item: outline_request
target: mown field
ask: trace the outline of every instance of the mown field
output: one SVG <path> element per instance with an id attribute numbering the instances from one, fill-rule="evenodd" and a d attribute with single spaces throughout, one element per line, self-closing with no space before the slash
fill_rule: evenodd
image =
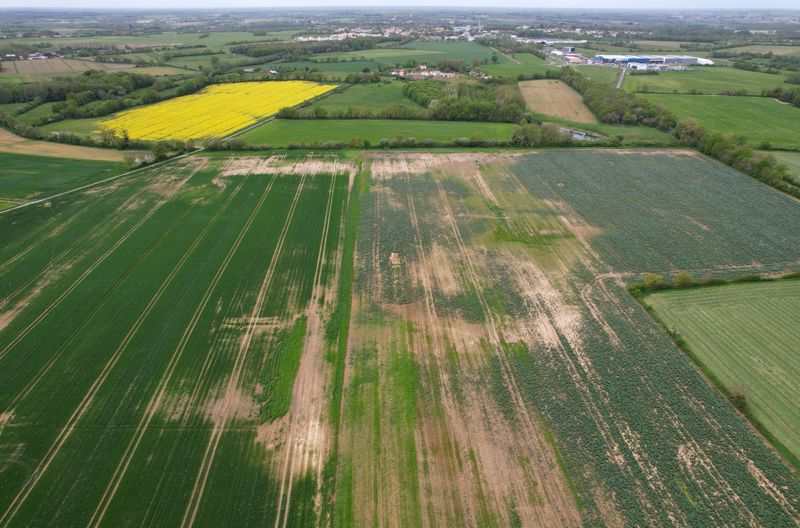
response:
<path id="1" fill-rule="evenodd" d="M 382 139 L 394 139 L 400 137 L 447 142 L 460 138 L 468 138 L 473 135 L 477 135 L 486 140 L 510 140 L 514 125 L 506 123 L 459 122 L 446 121 L 355 119 L 300 119 L 296 120 L 276 119 L 265 123 L 239 136 L 243 140 L 253 145 L 286 146 L 292 144 L 304 144 L 323 143 L 327 141 L 346 143 L 354 139 L 363 140 L 376 144 Z"/>
<path id="2" fill-rule="evenodd" d="M 564 83 L 558 80 L 533 80 L 529 81 L 521 81 L 519 85 L 520 91 L 529 109 L 540 114 L 560 118 L 579 123 L 597 123 L 597 119 L 585 105 L 580 94 Z"/>
<path id="3" fill-rule="evenodd" d="M 0 290 L 1 438 L 0 520 L 4 526 L 166 523 L 172 525 L 218 525 L 311 524 L 326 451 L 325 437 L 298 435 L 304 419 L 318 425 L 326 409 L 320 399 L 291 398 L 295 379 L 321 392 L 326 388 L 325 331 L 321 325 L 335 301 L 342 223 L 347 210 L 352 163 L 317 158 L 296 162 L 277 159 L 255 162 L 193 157 L 95 191 L 57 199 L 50 208 L 31 208 L 0 217 Z M 297 429 L 297 438 L 270 428 Z"/>
<path id="4" fill-rule="evenodd" d="M 646 93 L 683 94 L 691 93 L 713 95 L 742 91 L 748 95 L 761 95 L 763 89 L 770 89 L 784 85 L 786 76 L 781 74 L 770 74 L 737 69 L 724 66 L 714 66 L 712 67 L 693 67 L 689 70 L 660 72 L 656 75 L 627 75 L 623 85 L 626 90 Z"/>
<path id="5" fill-rule="evenodd" d="M 643 98 L 664 106 L 681 118 L 694 118 L 703 126 L 712 131 L 746 137 L 750 145 L 757 147 L 763 142 L 769 142 L 773 147 L 793 149 L 800 147 L 800 109 L 769 98 L 756 97 L 670 95 L 640 94 Z"/>
<path id="6" fill-rule="evenodd" d="M 663 292 L 649 295 L 645 299 L 668 329 L 680 337 L 697 361 L 730 393 L 744 395 L 747 410 L 773 438 L 777 440 L 794 458 L 795 464 L 800 458 L 800 357 L 800 334 L 796 322 L 800 316 L 800 280 L 739 284 Z"/>
<path id="7" fill-rule="evenodd" d="M 37 156 L 0 152 L 0 210 L 22 203 L 100 180 L 124 172 L 126 168 L 125 164 L 103 161 L 96 161 Z"/>

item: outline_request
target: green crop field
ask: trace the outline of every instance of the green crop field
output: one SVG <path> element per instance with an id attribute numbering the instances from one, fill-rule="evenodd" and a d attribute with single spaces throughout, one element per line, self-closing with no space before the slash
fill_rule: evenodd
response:
<path id="1" fill-rule="evenodd" d="M 389 83 L 362 84 L 352 86 L 341 92 L 332 94 L 311 104 L 309 108 L 323 108 L 330 112 L 337 112 L 346 111 L 350 108 L 354 108 L 376 112 L 395 106 L 402 106 L 419 110 L 424 109 L 403 94 L 404 83 L 397 81 L 393 81 Z"/>
<path id="2" fill-rule="evenodd" d="M 70 133 L 88 135 L 99 134 L 101 129 L 99 123 L 108 117 L 104 117 L 80 119 L 66 119 L 47 124 L 39 127 L 42 132 L 49 133 Z"/>
<path id="3" fill-rule="evenodd" d="M 734 53 L 755 53 L 759 54 L 772 53 L 775 55 L 800 55 L 800 46 L 792 46 L 770 45 L 764 44 L 766 45 L 751 45 L 732 48 L 725 48 L 724 51 Z"/>
<path id="4" fill-rule="evenodd" d="M 520 75 L 530 76 L 536 74 L 544 74 L 547 70 L 554 69 L 547 61 L 535 55 L 528 53 L 517 53 L 511 60 L 496 64 L 483 65 L 480 69 L 495 77 L 502 77 L 515 79 Z"/>
<path id="5" fill-rule="evenodd" d="M 212 49 L 224 49 L 228 42 L 290 39 L 295 33 L 291 31 L 269 33 L 264 36 L 255 36 L 250 32 L 212 32 L 208 33 L 202 32 L 193 33 L 179 32 L 165 32 L 157 34 L 134 36 L 98 36 L 72 37 L 68 39 L 52 39 L 49 41 L 62 45 L 84 45 L 89 44 L 110 45 L 147 46 L 157 47 L 175 45 L 204 45 Z M 7 39 L 9 44 L 18 43 L 36 43 L 49 40 L 45 38 L 39 37 L 35 38 L 19 38 Z"/>
<path id="6" fill-rule="evenodd" d="M 745 396 L 747 410 L 767 432 L 788 450 L 797 462 L 800 457 L 800 332 L 796 324 L 800 315 L 800 280 L 749 283 L 664 292 L 648 295 L 645 301 L 668 328 L 682 339 L 693 356 L 729 393 L 737 393 Z"/>
<path id="7" fill-rule="evenodd" d="M 72 159 L 5 153 L 0 153 L 0 203 L 0 210 L 35 199 L 48 196 L 124 172 L 126 168 L 124 164 L 111 162 Z"/>
<path id="8" fill-rule="evenodd" d="M 324 383 L 324 358 L 316 368 L 300 370 L 299 358 L 304 350 L 322 359 L 326 353 L 321 322 L 334 300 L 341 224 L 347 210 L 349 177 L 354 165 L 319 158 L 281 167 L 194 156 L 94 191 L 65 196 L 46 208 L 34 207 L 0 216 L 0 297 L 3 301 L 0 334 L 0 403 L 2 410 L 0 517 L 3 526 L 150 523 L 220 525 L 272 524 L 285 516 L 298 526 L 312 523 L 322 450 L 276 449 L 269 443 L 269 424 L 284 418 L 291 424 L 302 420 L 295 409 L 304 408 L 304 416 L 317 421 L 325 410 L 311 402 L 291 399 L 296 375 L 311 387 Z M 284 459 L 293 470 L 284 473 Z"/>
<path id="9" fill-rule="evenodd" d="M 508 63 L 513 61 L 503 53 L 496 52 L 487 47 L 475 42 L 438 42 L 414 41 L 397 48 L 377 48 L 351 52 L 323 54 L 314 56 L 319 59 L 327 59 L 332 58 L 339 61 L 345 61 L 353 59 L 361 59 L 375 61 L 386 66 L 392 66 L 410 61 L 435 64 L 438 60 L 459 60 L 471 64 L 474 59 L 483 60 L 490 60 L 493 54 L 498 55 L 498 63 Z"/>
<path id="10" fill-rule="evenodd" d="M 321 61 L 317 62 L 308 60 L 304 61 L 274 62 L 258 65 L 258 67 L 280 68 L 284 68 L 316 70 L 341 77 L 349 73 L 353 73 L 362 72 L 365 68 L 371 70 L 378 70 L 382 65 L 375 61 L 347 61 L 337 62 Z"/>
<path id="11" fill-rule="evenodd" d="M 761 95 L 763 89 L 771 89 L 779 86 L 783 86 L 787 76 L 780 74 L 770 74 L 737 69 L 724 66 L 715 66 L 711 67 L 693 67 L 689 70 L 660 72 L 656 75 L 627 75 L 624 84 L 624 88 L 629 91 L 660 93 L 675 93 L 684 94 L 693 93 L 714 95 L 742 91 L 748 95 Z"/>
<path id="12" fill-rule="evenodd" d="M 791 105 L 782 103 L 770 98 L 754 97 L 714 96 L 670 95 L 641 94 L 644 98 L 672 110 L 679 118 L 695 118 L 700 124 L 711 131 L 744 136 L 750 145 L 758 146 L 764 141 L 771 143 L 773 147 L 794 149 L 800 147 L 800 109 Z"/>
<path id="13" fill-rule="evenodd" d="M 751 265 L 774 266 L 800 260 L 800 245 L 794 246 L 793 224 L 800 221 L 800 211 L 795 200 L 786 195 L 692 151 L 677 150 L 641 151 L 639 155 L 626 155 L 613 151 L 580 151 L 569 156 L 549 155 L 531 156 L 517 166 L 523 176 L 528 171 L 539 176 L 521 180 L 531 192 L 550 200 L 569 204 L 598 234 L 592 239 L 594 247 L 616 271 L 643 272 L 672 272 L 682 270 L 712 270 Z M 742 218 L 748 219 L 748 225 L 742 226 Z"/>
<path id="14" fill-rule="evenodd" d="M 293 120 L 275 119 L 241 135 L 240 138 L 253 145 L 286 146 L 290 144 L 311 144 L 332 141 L 346 143 L 354 139 L 365 140 L 375 144 L 381 139 L 393 139 L 399 137 L 448 142 L 458 138 L 467 138 L 473 135 L 477 135 L 486 140 L 510 140 L 514 125 L 505 123 L 460 122 L 412 120 L 348 119 L 326 119 L 322 120 L 304 119 Z"/>

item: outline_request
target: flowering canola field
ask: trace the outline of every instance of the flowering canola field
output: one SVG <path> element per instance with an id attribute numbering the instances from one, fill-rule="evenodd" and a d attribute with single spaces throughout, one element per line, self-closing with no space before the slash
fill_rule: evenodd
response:
<path id="1" fill-rule="evenodd" d="M 130 138 L 144 140 L 178 139 L 183 140 L 222 137 L 253 124 L 285 107 L 290 107 L 332 90 L 336 85 L 326 85 L 305 81 L 278 81 L 274 82 L 255 82 L 220 84 L 210 86 L 196 94 L 176 98 L 152 105 L 122 112 L 99 124 L 103 127 L 119 134 L 126 130 Z"/>

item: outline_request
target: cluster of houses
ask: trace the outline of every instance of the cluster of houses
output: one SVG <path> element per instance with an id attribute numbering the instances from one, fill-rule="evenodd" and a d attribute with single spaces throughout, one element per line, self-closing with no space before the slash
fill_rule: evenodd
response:
<path id="1" fill-rule="evenodd" d="M 425 64 L 421 64 L 415 68 L 398 68 L 391 71 L 391 75 L 397 78 L 415 80 L 420 80 L 429 78 L 452 79 L 461 76 L 456 72 L 446 72 L 436 69 L 431 69 Z M 469 76 L 482 79 L 490 79 L 491 76 L 481 71 L 475 70 L 469 72 Z"/>
<path id="2" fill-rule="evenodd" d="M 55 53 L 49 52 L 34 52 L 27 55 L 28 56 L 22 55 L 17 56 L 17 54 L 13 53 L 9 53 L 5 54 L 3 58 L 7 61 L 26 60 L 44 60 L 52 58 L 56 58 L 59 56 Z"/>

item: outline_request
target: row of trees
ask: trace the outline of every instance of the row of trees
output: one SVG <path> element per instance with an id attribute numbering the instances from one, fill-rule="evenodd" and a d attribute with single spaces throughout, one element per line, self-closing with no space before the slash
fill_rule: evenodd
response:
<path id="1" fill-rule="evenodd" d="M 65 101 L 72 94 L 80 94 L 80 98 L 87 101 L 91 100 L 106 99 L 126 95 L 136 90 L 153 86 L 157 82 L 153 76 L 131 72 L 117 72 L 111 73 L 95 70 L 88 70 L 81 75 L 58 77 L 49 80 L 30 83 L 0 83 L 0 103 L 18 103 L 39 100 L 43 102 Z"/>
<path id="2" fill-rule="evenodd" d="M 581 94 L 587 106 L 601 122 L 612 124 L 641 125 L 655 127 L 665 131 L 674 129 L 677 123 L 677 118 L 669 111 L 623 90 L 618 90 L 613 86 L 593 81 L 572 68 L 564 68 L 561 72 L 561 79 Z"/>
<path id="3" fill-rule="evenodd" d="M 357 51 L 374 48 L 378 40 L 369 38 L 352 38 L 339 41 L 284 42 L 271 42 L 249 43 L 231 47 L 231 52 L 257 58 L 262 58 L 266 61 L 284 60 L 291 61 L 315 54 L 325 53 Z"/>
<path id="4" fill-rule="evenodd" d="M 792 87 L 776 87 L 772 89 L 766 89 L 762 91 L 762 96 L 775 98 L 781 101 L 789 103 L 796 107 L 800 107 L 800 88 Z"/>

